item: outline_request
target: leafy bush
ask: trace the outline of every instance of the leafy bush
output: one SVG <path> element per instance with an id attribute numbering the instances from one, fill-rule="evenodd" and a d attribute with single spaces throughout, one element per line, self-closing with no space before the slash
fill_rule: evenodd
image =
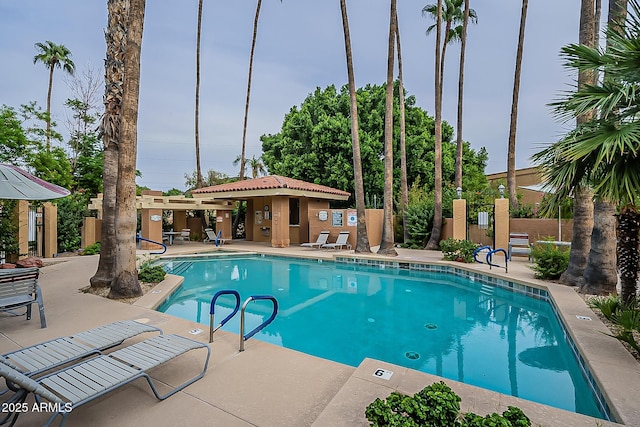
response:
<path id="1" fill-rule="evenodd" d="M 443 382 L 439 382 L 426 387 L 412 397 L 393 391 L 386 400 L 377 399 L 366 408 L 365 415 L 373 427 L 415 427 L 419 426 L 442 427 L 531 427 L 530 419 L 518 408 L 509 406 L 507 410 L 501 415 L 494 413 L 483 417 L 472 413 L 460 414 L 460 397 Z"/>
<path id="2" fill-rule="evenodd" d="M 88 246 L 83 250 L 82 254 L 85 255 L 92 255 L 99 254 L 101 249 L 101 245 L 100 242 L 97 242 L 93 244 Z"/>
<path id="3" fill-rule="evenodd" d="M 146 262 L 140 266 L 138 273 L 138 278 L 141 282 L 146 283 L 158 283 L 164 280 L 166 273 L 162 267 L 158 265 L 153 267 L 149 262 Z"/>
<path id="4" fill-rule="evenodd" d="M 3 252 L 6 257 L 10 255 L 19 255 L 19 244 L 16 237 L 17 233 L 17 224 L 15 220 L 15 207 L 18 201 L 12 200 L 0 200 L 0 252 Z"/>
<path id="5" fill-rule="evenodd" d="M 84 216 L 89 216 L 87 209 L 89 198 L 87 194 L 77 192 L 57 201 L 58 217 L 57 225 L 58 237 L 58 250 L 61 252 L 71 252 L 80 248 L 81 242 L 81 230 Z"/>
<path id="6" fill-rule="evenodd" d="M 634 337 L 634 332 L 640 332 L 640 308 L 637 301 L 634 300 L 628 303 L 621 300 L 619 296 L 613 295 L 605 297 L 597 297 L 593 298 L 588 301 L 590 307 L 599 309 L 605 318 L 614 324 L 614 331 L 615 335 L 611 335 L 619 340 L 628 344 L 636 351 L 640 353 L 640 344 L 637 343 Z"/>
<path id="7" fill-rule="evenodd" d="M 473 263 L 474 261 L 473 254 L 478 245 L 475 243 L 468 240 L 458 240 L 450 238 L 440 242 L 440 247 L 445 260 L 454 261 L 459 261 L 467 263 Z"/>
<path id="8" fill-rule="evenodd" d="M 549 280 L 558 279 L 565 270 L 567 269 L 569 261 L 569 250 L 553 244 L 539 244 L 535 245 L 532 253 L 534 260 L 533 270 L 535 271 L 535 277 L 540 279 Z"/>

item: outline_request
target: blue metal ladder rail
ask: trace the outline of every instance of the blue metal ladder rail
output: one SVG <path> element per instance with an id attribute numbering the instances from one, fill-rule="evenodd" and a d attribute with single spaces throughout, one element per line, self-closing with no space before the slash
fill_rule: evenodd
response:
<path id="1" fill-rule="evenodd" d="M 478 263 L 484 264 L 488 264 L 490 269 L 492 267 L 505 268 L 505 273 L 508 272 L 508 258 L 506 250 L 502 248 L 492 249 L 490 246 L 486 245 L 477 248 L 474 252 L 473 255 L 474 260 Z M 500 265 L 492 263 L 492 255 L 499 252 L 504 253 L 505 257 L 505 266 Z M 485 263 L 477 258 L 478 253 L 483 250 L 488 250 L 485 259 Z"/>
<path id="2" fill-rule="evenodd" d="M 239 311 L 240 305 L 240 296 L 238 292 L 234 290 L 219 290 L 213 297 L 211 301 L 210 308 L 210 322 L 209 343 L 213 343 L 213 334 L 231 319 Z M 235 306 L 232 312 L 219 323 L 219 325 L 214 328 L 214 317 L 215 303 L 218 297 L 225 294 L 234 295 L 236 300 Z"/>
<path id="3" fill-rule="evenodd" d="M 476 248 L 475 251 L 474 249 L 473 256 L 474 260 L 478 263 L 484 264 L 485 262 L 478 260 L 477 255 L 480 251 L 489 249 L 487 250 L 491 251 L 491 247 L 487 245 Z"/>
<path id="4" fill-rule="evenodd" d="M 277 314 L 278 309 L 278 305 L 277 301 L 274 296 L 266 295 L 252 295 L 245 301 L 242 307 L 241 313 L 240 326 L 240 346 L 239 350 L 240 352 L 244 351 L 244 344 L 246 340 L 250 339 L 250 338 L 269 324 L 274 320 Z M 259 300 L 271 300 L 273 304 L 273 311 L 270 317 L 265 321 L 247 334 L 244 334 L 245 318 L 245 310 L 248 304 L 252 301 L 256 301 Z"/>
<path id="5" fill-rule="evenodd" d="M 509 272 L 508 271 L 508 256 L 506 250 L 502 248 L 498 248 L 493 250 L 492 250 L 487 253 L 486 258 L 487 263 L 491 269 L 492 266 L 500 268 L 505 268 L 505 273 Z M 504 253 L 505 259 L 505 266 L 502 266 L 497 264 L 493 264 L 492 261 L 492 255 L 499 252 L 500 252 Z"/>
<path id="6" fill-rule="evenodd" d="M 166 252 L 167 248 L 167 246 L 163 243 L 155 241 L 138 236 L 136 236 L 136 242 L 140 241 L 145 241 L 151 243 L 156 244 L 163 247 L 163 248 L 162 252 L 150 252 L 150 254 L 163 254 Z"/>

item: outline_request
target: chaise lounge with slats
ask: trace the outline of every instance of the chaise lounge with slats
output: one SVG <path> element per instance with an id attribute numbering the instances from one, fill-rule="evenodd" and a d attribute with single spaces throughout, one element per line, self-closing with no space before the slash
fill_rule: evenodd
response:
<path id="1" fill-rule="evenodd" d="M 107 349 L 117 346 L 125 340 L 146 332 L 158 332 L 162 335 L 162 329 L 132 320 L 126 320 L 112 323 L 94 328 L 74 335 L 62 337 L 0 355 L 0 361 L 26 375 L 33 376 L 75 361 L 93 354 L 98 354 Z"/>
<path id="2" fill-rule="evenodd" d="M 205 375 L 210 355 L 209 345 L 177 335 L 160 335 L 150 339 L 119 349 L 107 355 L 101 355 L 34 379 L 29 377 L 5 364 L 0 361 L 0 376 L 4 377 L 8 385 L 15 393 L 8 402 L 7 408 L 20 408 L 30 393 L 34 394 L 37 402 L 49 402 L 57 408 L 45 425 L 50 426 L 60 414 L 61 418 L 60 426 L 64 425 L 71 411 L 86 403 L 90 402 L 137 379 L 145 378 L 157 399 L 164 400 L 198 380 Z M 202 371 L 165 394 L 161 395 L 147 372 L 177 357 L 195 349 L 206 349 L 206 356 Z M 15 422 L 21 412 L 9 412 L 0 417 L 0 423 Z"/>

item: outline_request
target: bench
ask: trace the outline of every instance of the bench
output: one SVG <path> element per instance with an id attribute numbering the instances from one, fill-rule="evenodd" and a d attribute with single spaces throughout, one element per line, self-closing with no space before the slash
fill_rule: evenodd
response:
<path id="1" fill-rule="evenodd" d="M 9 312 L 21 307 L 26 307 L 26 319 L 31 320 L 31 307 L 33 303 L 38 303 L 41 327 L 45 328 L 46 324 L 43 301 L 40 287 L 38 283 L 39 269 L 35 267 L 33 268 L 26 268 L 8 269 L 0 270 L 0 312 L 4 311 Z"/>
<path id="2" fill-rule="evenodd" d="M 512 254 L 521 255 L 526 255 L 531 260 L 531 246 L 529 242 L 529 237 L 527 233 L 510 233 L 508 247 L 508 256 L 509 260 L 512 260 Z"/>

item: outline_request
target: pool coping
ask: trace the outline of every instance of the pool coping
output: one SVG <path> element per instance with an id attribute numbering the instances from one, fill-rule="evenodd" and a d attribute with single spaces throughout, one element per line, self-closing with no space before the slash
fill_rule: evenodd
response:
<path id="1" fill-rule="evenodd" d="M 619 423 L 630 425 L 640 425 L 640 409 L 635 409 L 637 396 L 640 391 L 640 365 L 618 340 L 608 335 L 609 330 L 572 287 L 566 286 L 534 279 L 525 279 L 514 277 L 497 270 L 487 270 L 487 266 L 432 260 L 424 261 L 415 260 L 408 262 L 417 266 L 426 265 L 443 269 L 453 269 L 455 274 L 463 273 L 490 278 L 490 284 L 536 297 L 536 290 L 545 291 L 565 331 L 570 336 L 568 342 L 573 344 L 579 360 L 587 369 L 589 380 L 595 383 L 606 403 L 612 417 Z M 179 287 L 183 280 L 182 276 L 167 275 L 167 278 L 134 304 L 140 307 L 155 309 Z M 386 260 L 372 255 L 365 255 L 349 253 L 336 253 L 326 260 L 337 262 L 349 261 L 371 265 L 408 263 L 403 259 Z M 251 251 L 251 253 L 287 258 L 319 260 L 317 256 L 292 254 L 282 255 L 271 252 Z M 505 281 L 522 286 L 523 288 L 504 286 Z M 250 254 L 243 250 L 242 254 L 224 253 L 231 256 Z M 200 257 L 207 254 L 201 253 L 190 257 Z"/>

